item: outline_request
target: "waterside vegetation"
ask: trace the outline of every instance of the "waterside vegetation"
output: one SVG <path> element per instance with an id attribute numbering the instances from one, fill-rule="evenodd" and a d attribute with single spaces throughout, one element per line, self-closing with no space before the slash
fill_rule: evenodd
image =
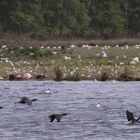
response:
<path id="1" fill-rule="evenodd" d="M 110 80 L 140 80 L 140 74 L 139 60 L 140 54 L 140 40 L 139 42 L 140 34 L 140 0 L 110 0 L 106 1 L 100 0 L 29 0 L 1 0 L 0 5 L 0 79 L 20 80 L 35 79 L 53 79 L 57 81 L 66 80 L 72 80 L 76 81 L 83 80 L 99 80 L 103 81 Z"/>
<path id="2" fill-rule="evenodd" d="M 32 45 L 32 42 L 29 46 L 21 45 L 12 45 L 2 44 L 0 50 L 0 75 L 1 79 L 9 79 L 9 74 L 21 75 L 25 73 L 29 73 L 33 76 L 30 76 L 31 79 L 39 79 L 37 80 L 43 79 L 54 80 L 58 81 L 67 80 L 77 81 L 82 80 L 99 80 L 103 81 L 110 80 L 121 80 L 125 81 L 134 80 L 140 80 L 140 66 L 139 62 L 140 52 L 140 44 L 133 44 L 132 41 L 129 45 L 125 44 L 111 44 L 112 39 L 109 44 L 103 44 L 101 40 L 99 44 L 91 43 L 93 41 L 89 41 L 89 44 L 83 44 L 82 46 L 80 41 L 77 45 L 70 43 L 66 41 L 64 42 L 66 43 L 53 46 L 46 43 L 46 45 L 37 44 Z"/>

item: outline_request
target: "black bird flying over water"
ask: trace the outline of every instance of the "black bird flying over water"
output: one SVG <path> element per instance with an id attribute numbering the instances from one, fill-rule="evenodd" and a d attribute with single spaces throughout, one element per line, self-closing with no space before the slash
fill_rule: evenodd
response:
<path id="1" fill-rule="evenodd" d="M 20 101 L 18 103 L 31 105 L 32 103 L 33 102 L 37 100 L 38 99 L 34 99 L 30 100 L 30 99 L 26 97 L 22 97 Z"/>
<path id="2" fill-rule="evenodd" d="M 140 119 L 140 118 L 139 116 L 136 120 L 134 117 L 133 113 L 127 110 L 126 113 L 128 122 L 129 121 L 133 121 L 130 123 L 138 122 L 140 123 L 139 121 Z"/>
<path id="3" fill-rule="evenodd" d="M 49 116 L 50 120 L 50 122 L 53 122 L 56 118 L 57 122 L 60 122 L 63 116 L 67 115 L 67 113 L 62 113 L 64 114 L 53 114 Z"/>

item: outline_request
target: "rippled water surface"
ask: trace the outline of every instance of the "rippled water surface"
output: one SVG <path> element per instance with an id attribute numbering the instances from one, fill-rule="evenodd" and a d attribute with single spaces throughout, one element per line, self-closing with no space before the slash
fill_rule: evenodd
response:
<path id="1" fill-rule="evenodd" d="M 136 140 L 140 139 L 140 124 L 131 125 L 131 124 L 127 122 L 125 112 L 127 109 L 133 112 L 137 115 L 140 115 L 140 82 L 97 82 L 89 81 L 71 82 L 39 81 L 0 81 L 0 106 L 4 106 L 0 111 L 0 140 L 95 140 L 124 140 L 131 139 Z M 49 122 L 48 116 L 53 113 L 68 113 L 68 115 L 63 117 L 60 123 L 54 121 L 53 123 Z M 34 98 L 39 99 L 31 105 L 17 104 L 20 98 L 20 97 L 26 96 L 32 99 Z M 47 94 L 46 92 L 48 88 L 51 89 L 51 93 Z M 97 108 L 96 104 L 99 102 L 101 106 Z"/>

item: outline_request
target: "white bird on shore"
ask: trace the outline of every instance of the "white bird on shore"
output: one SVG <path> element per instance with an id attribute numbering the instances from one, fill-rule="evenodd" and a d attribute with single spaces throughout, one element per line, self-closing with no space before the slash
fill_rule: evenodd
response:
<path id="1" fill-rule="evenodd" d="M 95 83 L 97 80 L 98 79 L 94 79 Z"/>
<path id="2" fill-rule="evenodd" d="M 5 45 L 2 45 L 2 47 L 3 49 L 7 47 L 6 43 Z"/>
<path id="3" fill-rule="evenodd" d="M 106 53 L 103 51 L 102 52 L 103 56 L 102 54 L 103 57 L 108 57 Z"/>

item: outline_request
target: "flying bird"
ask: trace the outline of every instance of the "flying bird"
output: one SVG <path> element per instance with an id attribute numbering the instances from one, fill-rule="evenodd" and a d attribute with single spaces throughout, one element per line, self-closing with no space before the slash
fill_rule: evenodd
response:
<path id="1" fill-rule="evenodd" d="M 139 122 L 140 124 L 139 119 L 140 121 L 140 115 L 136 120 L 134 117 L 133 113 L 127 110 L 126 113 L 128 122 L 129 121 L 133 121 L 130 123 Z"/>
<path id="2" fill-rule="evenodd" d="M 17 103 L 25 104 L 32 105 L 32 102 L 36 101 L 38 99 L 32 99 L 32 100 L 26 97 L 21 97 L 21 100 Z"/>
<path id="3" fill-rule="evenodd" d="M 50 120 L 50 122 L 53 122 L 56 118 L 57 122 L 60 122 L 63 116 L 67 115 L 67 113 L 62 113 L 64 114 L 53 114 L 48 117 Z"/>

